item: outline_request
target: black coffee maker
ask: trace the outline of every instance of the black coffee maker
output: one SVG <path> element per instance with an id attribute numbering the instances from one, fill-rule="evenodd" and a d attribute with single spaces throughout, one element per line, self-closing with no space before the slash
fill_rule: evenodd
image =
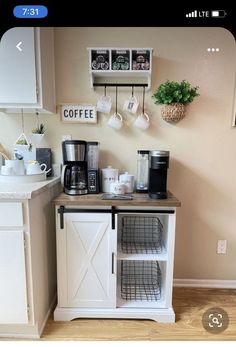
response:
<path id="1" fill-rule="evenodd" d="M 167 170 L 169 166 L 169 151 L 153 150 L 155 151 L 150 151 L 149 158 L 149 186 L 148 190 L 149 194 L 149 197 L 155 199 L 166 199 L 167 197 Z"/>
<path id="2" fill-rule="evenodd" d="M 87 152 L 87 148 L 86 141 L 76 140 L 67 140 L 62 142 L 63 164 L 64 162 L 61 179 L 63 187 L 64 193 L 71 195 L 82 195 L 88 193 L 87 174 L 87 160 L 86 156 Z"/>

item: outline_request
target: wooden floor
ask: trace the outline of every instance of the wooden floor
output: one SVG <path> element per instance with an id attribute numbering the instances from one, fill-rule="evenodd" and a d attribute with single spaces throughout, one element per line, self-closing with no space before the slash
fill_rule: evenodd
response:
<path id="1" fill-rule="evenodd" d="M 152 341 L 159 340 L 236 340 L 236 290 L 178 288 L 174 288 L 173 304 L 176 315 L 176 323 L 172 324 L 163 324 L 148 320 L 136 320 L 90 319 L 79 319 L 69 322 L 55 322 L 51 317 L 44 330 L 41 340 L 93 340 L 107 340 L 111 341 L 128 340 L 136 340 L 141 341 L 148 340 Z M 208 332 L 203 328 L 201 320 L 203 314 L 207 309 L 214 307 L 218 307 L 222 308 L 228 313 L 230 322 L 228 328 L 220 334 L 214 335 Z"/>

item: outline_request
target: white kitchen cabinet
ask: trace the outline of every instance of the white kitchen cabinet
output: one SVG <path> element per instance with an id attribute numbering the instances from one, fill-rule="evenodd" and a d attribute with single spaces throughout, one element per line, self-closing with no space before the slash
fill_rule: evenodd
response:
<path id="1" fill-rule="evenodd" d="M 2 36 L 0 47 L 0 109 L 9 112 L 19 112 L 21 108 L 26 112 L 32 112 L 36 111 L 46 113 L 55 113 L 55 98 L 54 55 L 53 28 L 16 27 L 9 30 Z"/>
<path id="2" fill-rule="evenodd" d="M 153 319 L 159 322 L 175 322 L 175 315 L 172 305 L 173 268 L 176 212 L 175 207 L 164 207 L 160 208 L 141 206 L 137 209 L 130 206 L 95 206 L 89 209 L 85 206 L 75 206 L 71 207 L 57 205 L 56 209 L 57 217 L 57 261 L 58 283 L 58 304 L 54 313 L 54 320 L 69 320 L 80 317 Z M 102 276 L 100 271 L 104 271 Z"/>
<path id="3" fill-rule="evenodd" d="M 7 227 L 5 226 L 14 227 L 22 227 L 23 225 L 23 218 L 22 203 L 20 202 L 1 202 L 0 207 L 0 226 Z"/>
<path id="4" fill-rule="evenodd" d="M 1 280 L 0 291 L 0 324 L 24 324 L 28 323 L 28 306 L 27 299 L 26 276 L 25 250 L 24 235 L 24 231 L 19 229 L 20 230 L 0 230 L 0 276 Z"/>
<path id="5" fill-rule="evenodd" d="M 54 197 L 60 192 L 61 187 L 58 179 L 48 187 L 44 184 L 40 190 L 40 183 L 31 184 L 31 187 L 35 186 L 36 191 L 31 191 L 28 196 L 26 185 L 18 185 L 14 192 L 10 191 L 15 187 L 0 186 L 0 304 L 0 339 L 3 337 L 24 337 L 37 338 L 40 336 L 56 300 L 56 250 L 54 208 L 51 202 Z"/>
<path id="6" fill-rule="evenodd" d="M 63 230 L 58 228 L 57 233 L 57 241 L 58 249 L 57 253 L 58 265 L 58 274 L 59 292 L 58 301 L 60 307 L 115 307 L 116 303 L 116 278 L 114 265 L 114 256 L 116 252 L 116 241 L 115 243 L 116 232 L 111 229 L 111 218 L 110 214 L 102 213 L 101 214 L 91 213 L 82 214 L 78 213 L 69 213 L 65 215 Z"/>

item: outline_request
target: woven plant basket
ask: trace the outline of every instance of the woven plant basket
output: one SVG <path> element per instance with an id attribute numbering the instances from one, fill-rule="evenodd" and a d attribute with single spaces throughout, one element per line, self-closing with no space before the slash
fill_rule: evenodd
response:
<path id="1" fill-rule="evenodd" d="M 185 114 L 185 108 L 184 104 L 180 103 L 172 103 L 174 104 L 164 105 L 161 109 L 161 114 L 163 119 L 168 122 L 175 123 L 179 121 L 184 118 Z"/>

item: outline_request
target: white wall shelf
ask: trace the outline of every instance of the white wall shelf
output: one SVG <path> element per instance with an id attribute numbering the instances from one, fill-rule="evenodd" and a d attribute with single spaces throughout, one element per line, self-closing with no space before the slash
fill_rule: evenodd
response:
<path id="1" fill-rule="evenodd" d="M 89 54 L 89 71 L 91 84 L 91 88 L 107 85 L 108 86 L 113 86 L 115 85 L 123 87 L 133 85 L 136 87 L 141 87 L 146 86 L 148 91 L 151 86 L 152 60 L 152 56 L 153 48 L 105 48 L 92 47 L 88 48 Z"/>

